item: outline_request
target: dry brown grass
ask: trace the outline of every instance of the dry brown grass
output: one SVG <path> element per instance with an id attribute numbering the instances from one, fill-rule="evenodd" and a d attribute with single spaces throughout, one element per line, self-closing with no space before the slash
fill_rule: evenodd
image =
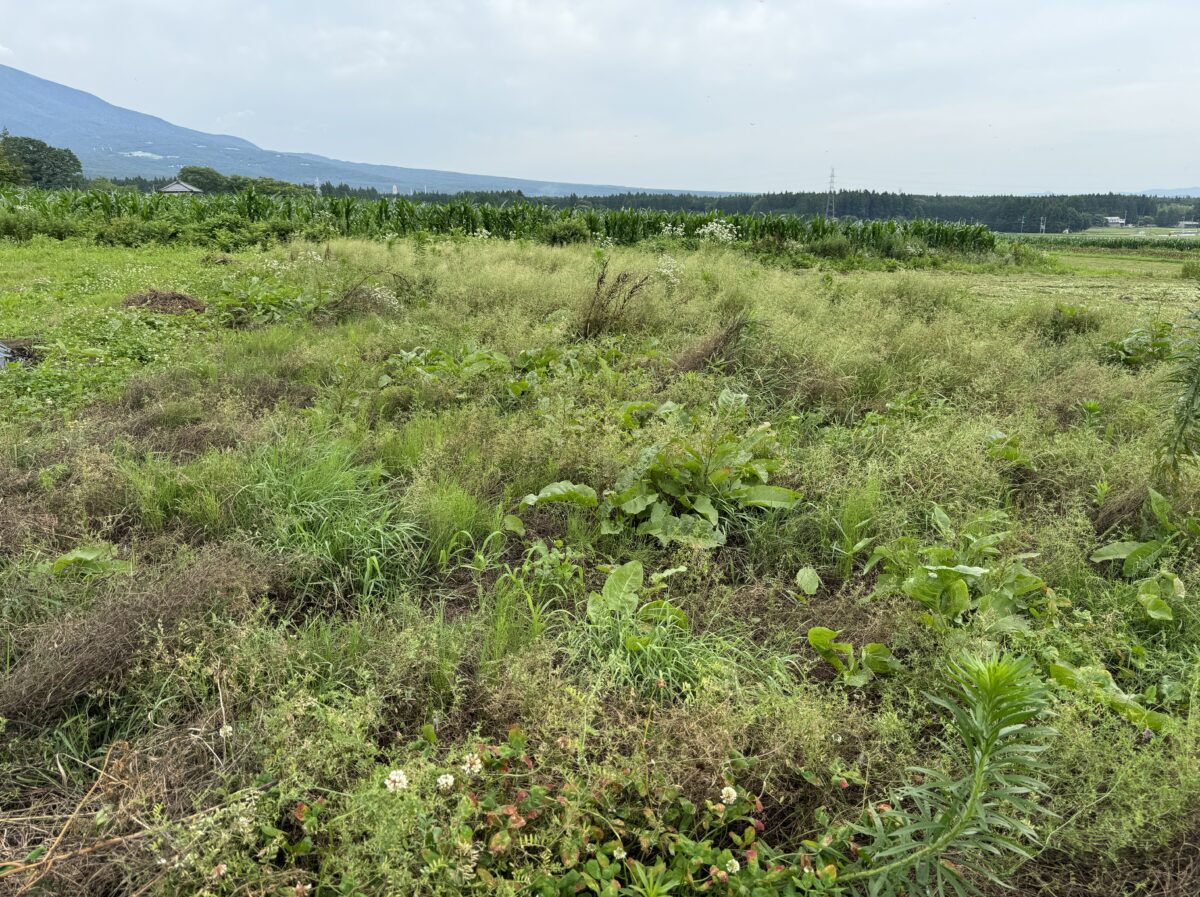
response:
<path id="1" fill-rule="evenodd" d="M 681 373 L 704 371 L 709 365 L 727 366 L 734 362 L 737 350 L 748 332 L 753 327 L 753 321 L 745 311 L 741 311 L 726 321 L 715 331 L 681 354 L 674 362 L 675 369 Z"/>
<path id="2" fill-rule="evenodd" d="M 44 726 L 73 702 L 96 687 L 117 685 L 156 639 L 175 639 L 182 624 L 218 606 L 245 604 L 254 596 L 265 593 L 269 586 L 268 568 L 242 546 L 213 546 L 200 551 L 190 561 L 167 572 L 110 576 L 101 595 L 86 611 L 44 624 L 17 635 L 19 658 L 11 671 L 0 683 L 0 716 L 21 723 Z"/>
<path id="3" fill-rule="evenodd" d="M 1046 851 L 1019 869 L 1014 877 L 1006 880 L 1006 887 L 986 886 L 983 890 L 987 897 L 1152 897 L 1194 897 L 1200 893 L 1200 819 L 1195 819 L 1187 834 L 1177 839 L 1169 852 L 1129 858 L 1117 866 L 1087 866 L 1078 864 L 1078 858 L 1052 850 Z"/>
<path id="4" fill-rule="evenodd" d="M 612 332 L 620 327 L 633 309 L 635 300 L 651 282 L 650 275 L 637 276 L 628 271 L 621 272 L 610 280 L 608 276 L 608 261 L 606 260 L 599 271 L 592 293 L 584 305 L 577 330 L 580 338 L 588 339 Z"/>
<path id="5" fill-rule="evenodd" d="M 1134 521 L 1146 505 L 1148 498 L 1148 488 L 1144 483 L 1128 488 L 1118 494 L 1108 497 L 1097 511 L 1093 519 L 1093 525 L 1097 534 L 1104 535 Z"/>
<path id="6" fill-rule="evenodd" d="M 158 860 L 164 849 L 156 841 L 164 820 L 183 821 L 193 817 L 215 787 L 235 773 L 246 758 L 234 752 L 215 734 L 222 721 L 216 717 L 191 720 L 158 730 L 134 743 L 114 742 L 101 761 L 89 765 L 91 784 L 82 794 L 51 784 L 26 790 L 24 804 L 0 813 L 0 864 L 12 862 L 20 865 L 0 869 L 0 897 L 22 894 L 127 895 L 149 893 L 164 871 Z"/>
<path id="7" fill-rule="evenodd" d="M 205 304 L 191 296 L 180 292 L 152 289 L 142 293 L 128 296 L 122 303 L 126 308 L 140 308 L 157 313 L 177 315 L 189 312 L 204 313 L 207 309 Z"/>

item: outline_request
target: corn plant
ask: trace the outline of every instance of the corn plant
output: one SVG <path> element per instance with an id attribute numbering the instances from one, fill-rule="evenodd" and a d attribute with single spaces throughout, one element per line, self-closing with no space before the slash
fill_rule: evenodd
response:
<path id="1" fill-rule="evenodd" d="M 694 241 L 715 233 L 732 241 L 818 244 L 836 238 L 855 250 L 893 255 L 896 247 L 923 247 L 963 253 L 990 253 L 996 249 L 996 236 L 984 226 L 925 220 L 827 220 L 823 216 L 669 211 L 640 208 L 603 209 L 579 208 L 558 210 L 546 204 L 524 201 L 496 204 L 453 199 L 443 202 L 417 202 L 403 196 L 371 200 L 317 195 L 272 195 L 249 187 L 240 193 L 176 198 L 155 194 L 62 190 L 0 189 L 0 211 L 13 211 L 28 216 L 33 232 L 51 233 L 67 222 L 76 222 L 84 230 L 123 219 L 200 226 L 207 224 L 261 227 L 279 236 L 297 234 L 316 239 L 338 236 L 386 239 L 413 234 L 466 235 L 483 234 L 506 239 L 540 239 L 554 244 L 596 237 L 626 246 L 666 234 Z"/>

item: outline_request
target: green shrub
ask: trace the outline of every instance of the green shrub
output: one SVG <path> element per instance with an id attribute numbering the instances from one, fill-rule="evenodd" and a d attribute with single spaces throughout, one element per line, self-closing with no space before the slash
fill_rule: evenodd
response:
<path id="1" fill-rule="evenodd" d="M 1044 337 L 1052 342 L 1061 343 L 1071 336 L 1095 331 L 1099 327 L 1100 317 L 1096 312 L 1083 306 L 1060 303 L 1040 322 L 1039 328 Z"/>
<path id="2" fill-rule="evenodd" d="M 552 222 L 544 227 L 541 232 L 542 241 L 553 246 L 560 246 L 588 242 L 592 236 L 586 221 L 578 217 L 565 217 Z"/>
<path id="3" fill-rule="evenodd" d="M 841 234 L 832 234 L 806 243 L 804 248 L 810 253 L 819 257 L 831 259 L 846 259 L 855 254 L 854 246 L 848 238 Z"/>

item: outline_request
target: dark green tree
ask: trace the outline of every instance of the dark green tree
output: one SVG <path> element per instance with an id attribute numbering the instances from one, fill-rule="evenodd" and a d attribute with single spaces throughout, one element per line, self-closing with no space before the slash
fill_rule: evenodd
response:
<path id="1" fill-rule="evenodd" d="M 0 187 L 7 186 L 22 185 L 26 180 L 24 170 L 14 162 L 0 149 Z"/>
<path id="2" fill-rule="evenodd" d="M 23 171 L 27 184 L 44 189 L 57 189 L 81 186 L 83 182 L 81 162 L 71 149 L 54 147 L 36 138 L 6 135 L 0 141 L 0 150 L 7 159 Z"/>
<path id="3" fill-rule="evenodd" d="M 200 189 L 206 193 L 222 193 L 232 191 L 229 182 L 229 178 L 212 168 L 203 166 L 184 166 L 179 171 L 178 179 Z"/>

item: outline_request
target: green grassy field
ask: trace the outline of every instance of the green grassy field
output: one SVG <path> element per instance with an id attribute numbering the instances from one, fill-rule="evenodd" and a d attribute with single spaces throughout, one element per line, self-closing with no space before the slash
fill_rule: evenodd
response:
<path id="1" fill-rule="evenodd" d="M 1131 228 L 1092 227 L 1079 233 L 1091 236 L 1104 235 L 1135 235 L 1160 236 L 1177 235 L 1181 233 L 1195 233 L 1196 228 L 1187 228 L 1148 226 L 1139 226 Z"/>
<path id="2" fill-rule="evenodd" d="M 32 340 L 33 362 L 0 369 L 0 821 L 0 893 L 283 895 L 506 894 L 922 894 L 960 886 L 1023 895 L 1191 894 L 1200 888 L 1200 747 L 1194 713 L 1200 621 L 1195 609 L 1198 482 L 1188 463 L 1168 481 L 1154 471 L 1178 401 L 1172 362 L 1200 293 L 1178 259 L 1071 251 L 1044 259 L 967 261 L 932 270 L 787 269 L 739 247 L 668 240 L 621 248 L 425 236 L 378 242 L 344 240 L 224 254 L 193 247 L 104 248 L 78 240 L 0 244 L 0 341 Z M 188 294 L 206 307 L 185 313 L 169 294 L 125 304 L 149 290 Z"/>

